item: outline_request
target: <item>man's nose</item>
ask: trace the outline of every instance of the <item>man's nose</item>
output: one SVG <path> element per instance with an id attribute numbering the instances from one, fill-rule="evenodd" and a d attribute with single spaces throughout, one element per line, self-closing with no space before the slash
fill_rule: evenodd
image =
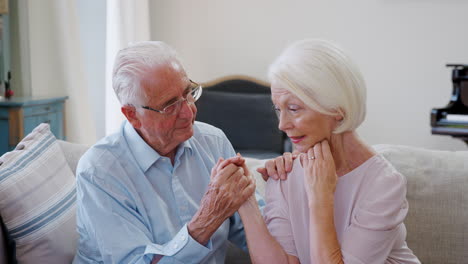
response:
<path id="1" fill-rule="evenodd" d="M 182 104 L 181 107 L 179 114 L 179 117 L 183 117 L 192 118 L 194 114 L 194 107 L 196 110 L 196 107 L 194 103 L 190 103 L 188 100 L 184 100 L 181 104 Z"/>

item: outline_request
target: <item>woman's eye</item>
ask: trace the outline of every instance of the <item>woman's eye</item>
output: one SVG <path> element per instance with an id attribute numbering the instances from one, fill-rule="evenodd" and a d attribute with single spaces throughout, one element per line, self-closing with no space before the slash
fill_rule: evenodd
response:
<path id="1" fill-rule="evenodd" d="M 288 107 L 288 110 L 294 113 L 298 111 L 299 109 L 299 107 L 295 105 L 292 105 Z"/>
<path id="2" fill-rule="evenodd" d="M 279 108 L 275 106 L 273 109 L 274 109 L 275 113 L 278 118 L 280 117 L 281 112 L 280 108 Z"/>

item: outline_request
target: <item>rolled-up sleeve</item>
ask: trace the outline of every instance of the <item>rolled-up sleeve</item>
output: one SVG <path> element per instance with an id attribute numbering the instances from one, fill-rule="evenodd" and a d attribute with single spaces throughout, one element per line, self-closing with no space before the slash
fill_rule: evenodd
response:
<path id="1" fill-rule="evenodd" d="M 144 254 L 153 256 L 156 255 L 161 255 L 166 256 L 161 259 L 159 263 L 164 263 L 168 261 L 173 264 L 175 259 L 177 263 L 199 263 L 212 249 L 212 244 L 211 240 L 204 246 L 200 244 L 190 236 L 188 232 L 187 225 L 184 226 L 173 239 L 169 242 L 163 245 L 155 244 L 151 244 L 147 245 Z"/>
<path id="2" fill-rule="evenodd" d="M 108 185 L 100 179 L 89 176 L 95 174 L 88 171 L 78 174 L 77 187 L 78 202 L 77 215 L 78 230 L 80 237 L 77 254 L 74 263 L 94 263 L 98 262 L 111 263 L 150 263 L 155 254 L 163 256 L 159 263 L 198 263 L 213 250 L 211 240 L 205 245 L 201 245 L 189 235 L 186 223 L 172 239 L 163 244 L 154 243 L 151 228 L 145 224 L 143 217 L 139 214 L 134 202 L 123 187 L 119 188 L 119 184 Z"/>

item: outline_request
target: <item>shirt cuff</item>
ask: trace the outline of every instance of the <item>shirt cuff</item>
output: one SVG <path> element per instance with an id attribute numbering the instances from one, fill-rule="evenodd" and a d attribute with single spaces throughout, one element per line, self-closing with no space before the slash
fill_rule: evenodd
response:
<path id="1" fill-rule="evenodd" d="M 200 244 L 189 235 L 188 231 L 187 224 L 185 224 L 173 239 L 167 243 L 163 245 L 155 244 L 151 244 L 147 245 L 144 254 L 147 255 L 149 254 L 154 255 L 161 255 L 174 258 L 183 263 L 199 263 L 212 249 L 212 243 L 211 238 L 205 247 Z"/>

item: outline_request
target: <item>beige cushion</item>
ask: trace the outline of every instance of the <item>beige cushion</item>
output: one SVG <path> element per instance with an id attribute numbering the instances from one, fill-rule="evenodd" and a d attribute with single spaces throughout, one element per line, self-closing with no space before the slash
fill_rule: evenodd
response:
<path id="1" fill-rule="evenodd" d="M 75 201 L 76 197 L 74 177 L 54 136 L 51 132 L 48 124 L 41 124 L 20 142 L 14 151 L 4 154 L 0 159 L 0 212 L 11 237 L 16 241 L 17 258 L 20 263 L 70 263 L 75 253 L 77 242 L 75 211 Z"/>
<path id="2" fill-rule="evenodd" d="M 264 197 L 265 193 L 265 187 L 266 183 L 262 177 L 261 174 L 256 171 L 257 168 L 264 167 L 264 163 L 269 160 L 267 159 L 263 160 L 259 159 L 245 157 L 246 161 L 246 164 L 249 169 L 251 173 L 254 177 L 256 181 L 256 189 L 259 194 L 263 197 Z"/>
<path id="3" fill-rule="evenodd" d="M 381 153 L 407 178 L 407 199 L 409 203 L 409 212 L 405 221 L 408 233 L 407 242 L 409 246 L 423 263 L 465 263 L 468 259 L 468 151 L 451 152 L 447 151 L 434 151 L 406 146 L 384 145 L 378 145 L 373 147 Z"/>

